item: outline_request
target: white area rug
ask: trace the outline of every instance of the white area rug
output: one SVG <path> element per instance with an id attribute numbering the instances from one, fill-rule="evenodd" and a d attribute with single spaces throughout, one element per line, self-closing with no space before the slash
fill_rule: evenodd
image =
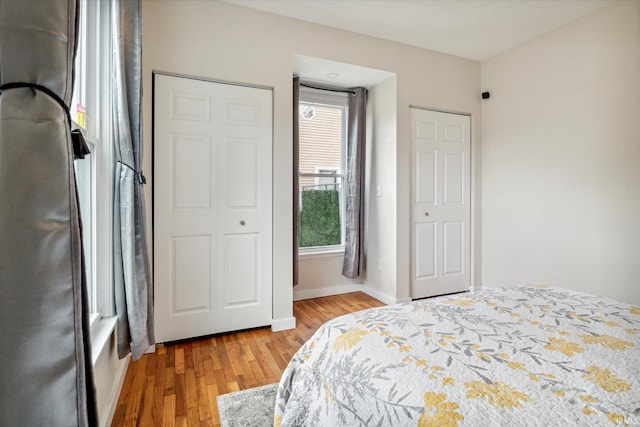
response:
<path id="1" fill-rule="evenodd" d="M 217 396 L 217 400 L 221 426 L 224 427 L 264 427 L 273 426 L 273 420 L 275 404 L 275 400 L 278 384 L 274 383 L 268 385 L 225 394 Z"/>

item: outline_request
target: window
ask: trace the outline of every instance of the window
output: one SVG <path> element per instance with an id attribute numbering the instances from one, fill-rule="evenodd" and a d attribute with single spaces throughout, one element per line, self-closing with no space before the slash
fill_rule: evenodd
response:
<path id="1" fill-rule="evenodd" d="M 344 173 L 345 169 L 348 108 L 347 94 L 310 89 L 301 86 L 299 110 L 299 198 L 300 202 L 299 245 L 301 253 L 343 250 L 344 234 Z"/>
<path id="2" fill-rule="evenodd" d="M 82 128 L 91 154 L 74 162 L 83 231 L 83 240 L 91 317 L 92 323 L 103 315 L 112 315 L 112 250 L 112 191 L 114 171 L 113 162 L 113 147 L 110 130 L 111 111 L 110 64 L 111 41 L 110 20 L 110 1 L 81 0 L 79 8 L 79 30 L 75 69 L 74 89 L 70 109 L 72 119 Z"/>

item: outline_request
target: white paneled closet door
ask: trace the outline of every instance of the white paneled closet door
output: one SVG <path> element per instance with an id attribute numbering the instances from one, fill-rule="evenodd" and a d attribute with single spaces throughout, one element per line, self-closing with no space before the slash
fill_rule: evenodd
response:
<path id="1" fill-rule="evenodd" d="M 154 266 L 156 339 L 159 343 L 272 324 L 272 90 L 158 74 L 154 77 Z"/>
<path id="2" fill-rule="evenodd" d="M 412 108 L 411 115 L 413 158 L 412 175 L 413 179 L 412 200 L 412 234 L 411 297 L 415 299 L 470 290 L 471 243 L 470 152 L 470 116 Z"/>

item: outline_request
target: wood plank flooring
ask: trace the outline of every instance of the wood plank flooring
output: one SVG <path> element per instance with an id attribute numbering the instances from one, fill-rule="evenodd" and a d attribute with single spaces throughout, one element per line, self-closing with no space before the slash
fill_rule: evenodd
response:
<path id="1" fill-rule="evenodd" d="M 289 360 L 299 348 L 324 322 L 340 315 L 385 304 L 361 292 L 352 293 L 294 302 L 294 315 L 298 321 L 296 329 L 274 333 L 268 327 L 235 333 L 218 335 L 203 339 L 159 346 L 154 354 L 146 354 L 139 361 L 130 362 L 111 426 L 219 426 L 216 397 L 221 394 L 278 382 Z"/>

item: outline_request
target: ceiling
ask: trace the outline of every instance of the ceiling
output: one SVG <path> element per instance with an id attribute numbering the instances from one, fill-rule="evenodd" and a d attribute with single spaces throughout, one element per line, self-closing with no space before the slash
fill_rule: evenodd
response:
<path id="1" fill-rule="evenodd" d="M 324 86 L 332 86 L 346 88 L 360 86 L 369 88 L 378 84 L 395 75 L 394 73 L 355 65 L 318 58 L 299 55 L 294 55 L 293 60 L 293 69 L 294 75 L 300 76 L 303 81 L 307 83 L 319 83 Z"/>
<path id="2" fill-rule="evenodd" d="M 564 25 L 613 2 L 622 0 L 224 0 L 238 5 L 345 30 L 480 61 L 490 58 L 556 28 Z"/>

